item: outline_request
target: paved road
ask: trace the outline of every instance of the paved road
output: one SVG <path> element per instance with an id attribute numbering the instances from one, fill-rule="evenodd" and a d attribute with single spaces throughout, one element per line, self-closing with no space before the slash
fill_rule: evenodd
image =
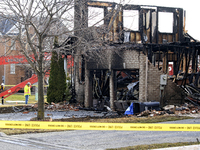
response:
<path id="1" fill-rule="evenodd" d="M 200 132 L 171 132 L 165 131 L 167 132 L 151 131 L 66 131 L 64 132 L 58 132 L 30 134 L 19 135 L 7 136 L 2 135 L 0 138 L 0 145 L 7 147 L 4 149 L 14 149 L 12 148 L 23 150 L 27 149 L 34 150 L 39 149 L 58 150 L 62 149 L 71 150 L 103 150 L 107 148 L 114 148 L 131 146 L 143 144 L 163 143 L 170 142 L 170 143 L 177 142 L 192 142 L 197 141 L 197 137 L 200 141 Z M 169 122 L 166 123 L 177 123 L 196 124 L 200 124 L 200 119 L 189 119 L 187 120 Z"/>

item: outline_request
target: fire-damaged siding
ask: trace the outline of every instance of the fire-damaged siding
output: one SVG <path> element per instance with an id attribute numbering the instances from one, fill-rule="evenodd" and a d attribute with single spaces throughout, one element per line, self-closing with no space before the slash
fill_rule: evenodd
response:
<path id="1" fill-rule="evenodd" d="M 111 66 L 113 70 L 126 70 L 126 69 L 130 70 L 139 69 L 139 101 L 160 101 L 160 77 L 163 73 L 163 71 L 159 70 L 157 66 L 156 67 L 147 60 L 147 56 L 141 51 L 133 50 L 127 50 L 119 51 L 117 52 L 113 50 L 112 52 L 108 52 L 106 53 L 111 55 L 106 57 L 110 57 L 112 61 L 112 65 Z M 164 97 L 164 101 L 167 101 L 176 100 L 180 101 L 181 99 L 180 91 L 178 87 L 175 86 L 177 85 L 170 80 L 169 79 L 165 88 Z M 90 62 L 90 60 L 87 64 L 89 70 L 94 69 L 109 69 L 109 61 L 105 59 L 103 64 L 97 61 L 97 58 L 96 61 Z M 169 97 L 167 95 L 167 93 L 175 93 L 171 95 L 175 95 L 177 96 Z M 148 63 L 148 65 L 145 64 Z"/>
<path id="2" fill-rule="evenodd" d="M 123 55 L 123 60 L 125 64 L 124 65 L 125 68 L 128 69 L 138 68 L 139 70 L 140 66 L 140 63 L 141 59 L 139 59 L 140 53 L 138 51 L 134 50 L 125 50 L 124 52 L 123 50 L 123 54 L 122 57 Z"/>
<path id="3" fill-rule="evenodd" d="M 146 65 L 147 57 L 142 51 L 134 50 L 129 50 L 117 51 L 111 50 L 109 53 L 108 50 L 103 54 L 108 53 L 107 58 L 112 58 L 110 59 L 105 59 L 104 62 L 100 61 L 97 60 L 99 59 L 93 59 L 93 61 L 91 61 L 87 62 L 87 69 L 91 70 L 94 69 L 109 69 L 109 60 L 111 60 L 111 69 L 116 70 L 126 70 L 126 69 L 130 70 L 139 69 L 139 82 L 140 80 L 139 87 L 139 100 L 142 101 L 146 101 L 147 99 L 147 70 Z M 157 80 L 159 80 L 158 77 Z"/>
<path id="4" fill-rule="evenodd" d="M 120 50 L 122 51 L 117 52 L 119 51 L 114 52 L 114 54 L 112 56 L 112 69 L 118 70 L 127 69 L 139 69 L 140 67 L 140 62 L 139 55 L 140 57 L 140 52 L 136 50 Z"/>
<path id="5" fill-rule="evenodd" d="M 89 60 L 87 64 L 88 64 L 88 69 L 109 69 L 109 63 L 111 63 L 111 69 L 117 70 L 128 69 L 139 69 L 140 67 L 140 62 L 143 62 L 143 59 L 140 59 L 140 52 L 136 50 L 115 50 L 115 48 L 111 49 L 113 50 L 106 50 L 101 52 L 101 54 L 95 58 Z M 104 55 L 106 56 L 103 56 Z"/>

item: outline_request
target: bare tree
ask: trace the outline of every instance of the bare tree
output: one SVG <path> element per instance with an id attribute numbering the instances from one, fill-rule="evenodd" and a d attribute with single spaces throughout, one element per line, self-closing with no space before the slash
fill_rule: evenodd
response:
<path id="1" fill-rule="evenodd" d="M 70 14 L 73 7 L 73 0 L 12 0 L 0 0 L 0 14 L 2 18 L 6 18 L 10 20 L 14 23 L 14 29 L 10 32 L 15 32 L 15 34 L 5 34 L 4 37 L 13 39 L 19 43 L 20 53 L 24 55 L 30 65 L 34 70 L 38 77 L 38 114 L 37 116 L 38 120 L 44 119 L 44 103 L 43 84 L 43 80 L 45 73 L 49 68 L 48 54 L 54 49 L 55 50 L 53 46 L 54 42 L 53 41 L 55 37 L 59 37 L 60 42 L 62 42 L 62 38 L 66 38 L 65 34 L 66 35 L 69 31 L 66 29 L 70 26 L 72 19 L 70 19 Z"/>
<path id="2" fill-rule="evenodd" d="M 102 24 L 101 26 L 96 26 L 102 21 L 112 17 L 115 19 L 120 9 L 120 4 L 116 9 L 116 11 L 113 9 L 105 16 L 98 20 L 88 27 L 88 19 L 92 18 L 99 14 L 92 13 L 92 15 L 88 17 L 88 6 L 87 4 L 88 0 L 0 0 L 0 15 L 2 18 L 6 18 L 10 20 L 14 23 L 15 28 L 13 30 L 14 34 L 5 34 L 4 37 L 8 38 L 13 39 L 19 43 L 19 47 L 20 51 L 26 58 L 31 67 L 33 68 L 38 77 L 38 119 L 44 119 L 44 103 L 43 84 L 43 80 L 45 73 L 49 68 L 49 64 L 48 57 L 52 50 L 60 51 L 62 48 L 60 47 L 55 49 L 53 45 L 54 45 L 54 38 L 58 37 L 60 43 L 65 41 L 67 43 L 65 40 L 68 34 L 72 34 L 77 39 L 76 44 L 71 47 L 67 47 L 64 42 L 65 50 L 69 50 L 74 49 L 73 53 L 75 58 L 75 61 L 78 67 L 81 56 L 88 58 L 92 57 L 100 60 L 106 57 L 101 54 L 96 50 L 101 48 L 103 44 L 105 50 L 106 46 L 105 41 L 102 37 L 106 37 L 109 33 L 111 28 L 114 21 L 110 22 L 108 27 L 106 27 Z M 77 73 L 76 76 L 78 76 L 78 68 L 76 68 Z"/>

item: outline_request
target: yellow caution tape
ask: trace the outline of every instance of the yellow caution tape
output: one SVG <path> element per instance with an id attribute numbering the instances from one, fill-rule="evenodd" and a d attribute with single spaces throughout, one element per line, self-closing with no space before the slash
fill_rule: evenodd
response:
<path id="1" fill-rule="evenodd" d="M 156 124 L 136 123 L 99 123 L 79 122 L 49 122 L 29 121 L 0 121 L 0 128 L 14 128 L 33 129 L 47 129 L 66 130 L 112 130 L 131 131 L 200 131 L 200 124 Z"/>

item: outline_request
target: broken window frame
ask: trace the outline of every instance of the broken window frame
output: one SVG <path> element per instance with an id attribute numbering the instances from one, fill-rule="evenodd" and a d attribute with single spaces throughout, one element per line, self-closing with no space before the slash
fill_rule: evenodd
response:
<path id="1" fill-rule="evenodd" d="M 174 29 L 173 21 L 174 23 L 174 17 L 173 13 L 169 12 L 158 12 L 159 20 L 159 21 L 158 25 L 159 23 L 158 30 L 160 33 L 173 33 L 174 31 L 173 27 Z M 164 17 L 166 20 L 164 23 L 162 19 L 160 18 Z M 162 27 L 165 26 L 165 29 Z M 168 24 L 169 21 L 170 24 Z M 167 22 L 167 25 L 166 23 Z"/>
<path id="2" fill-rule="evenodd" d="M 130 31 L 134 32 L 138 32 L 139 30 L 139 10 L 123 10 L 123 27 L 128 29 Z M 126 26 L 125 25 L 125 18 L 128 16 L 126 15 L 125 17 L 125 14 L 126 12 L 124 11 L 130 11 L 131 15 L 130 13 L 130 19 L 128 20 L 133 19 L 130 24 L 132 25 L 128 27 Z M 138 26 L 133 26 L 136 25 Z M 137 23 L 134 23 L 135 22 Z"/>

